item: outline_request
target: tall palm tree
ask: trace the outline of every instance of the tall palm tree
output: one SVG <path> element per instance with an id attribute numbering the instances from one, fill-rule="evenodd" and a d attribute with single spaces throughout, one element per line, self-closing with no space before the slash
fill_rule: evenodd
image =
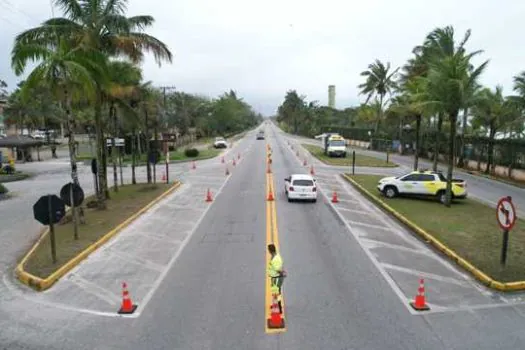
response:
<path id="1" fill-rule="evenodd" d="M 137 63 L 142 60 L 146 52 L 152 53 L 159 66 L 162 61 L 172 62 L 172 54 L 166 45 L 156 38 L 144 32 L 145 29 L 152 26 L 154 22 L 154 18 L 150 16 L 143 16 L 125 17 L 128 0 L 54 0 L 54 4 L 63 10 L 64 17 L 54 18 L 45 21 L 41 26 L 27 30 L 16 37 L 16 42 L 25 43 L 48 43 L 55 32 L 66 36 L 70 41 L 87 50 L 96 50 L 108 56 L 129 58 L 132 62 Z M 101 166 L 99 173 L 99 182 L 101 190 L 98 194 L 99 208 L 105 208 L 105 195 L 107 191 L 107 171 L 105 159 L 105 142 L 102 117 L 102 111 L 104 84 L 96 80 L 97 98 L 95 102 L 95 122 L 97 141 L 97 157 Z"/>
<path id="2" fill-rule="evenodd" d="M 455 149 L 456 125 L 459 111 L 464 108 L 469 97 L 467 93 L 468 87 L 476 83 L 488 64 L 488 60 L 476 68 L 472 68 L 471 59 L 483 51 L 477 51 L 466 53 L 464 46 L 470 36 L 470 31 L 468 30 L 460 44 L 455 46 L 454 31 L 452 27 L 447 27 L 443 29 L 436 29 L 427 36 L 426 47 L 432 53 L 429 62 L 429 70 L 427 77 L 423 78 L 424 84 L 424 90 L 422 94 L 424 105 L 432 107 L 448 116 L 450 124 L 448 160 L 447 198 L 445 205 L 450 206 L 451 202 L 452 178 L 453 174 Z"/>
<path id="3" fill-rule="evenodd" d="M 98 72 L 99 79 L 103 77 L 105 58 L 96 51 L 87 51 L 79 47 L 70 47 L 68 40 L 57 36 L 53 45 L 46 43 L 30 43 L 16 42 L 11 53 L 11 63 L 16 75 L 22 75 L 29 62 L 38 62 L 37 66 L 30 73 L 21 90 L 23 98 L 27 99 L 30 90 L 42 85 L 49 87 L 61 103 L 67 119 L 68 141 L 70 158 L 71 176 L 74 184 L 79 185 L 76 161 L 74 130 L 75 122 L 71 112 L 72 99 L 81 95 L 91 97 L 95 96 L 96 88 L 94 82 L 94 72 Z M 73 206 L 73 214 L 75 226 L 75 238 L 78 238 L 76 211 Z"/>
<path id="4" fill-rule="evenodd" d="M 379 108 L 375 128 L 375 134 L 379 129 L 379 125 L 383 118 L 384 100 L 386 95 L 391 93 L 396 87 L 395 76 L 399 69 L 397 68 L 390 72 L 391 67 L 389 61 L 386 65 L 379 60 L 376 60 L 368 66 L 368 70 L 362 72 L 361 76 L 366 77 L 366 81 L 357 87 L 361 90 L 360 94 L 368 95 L 365 102 L 366 105 L 373 96 L 379 96 Z"/>

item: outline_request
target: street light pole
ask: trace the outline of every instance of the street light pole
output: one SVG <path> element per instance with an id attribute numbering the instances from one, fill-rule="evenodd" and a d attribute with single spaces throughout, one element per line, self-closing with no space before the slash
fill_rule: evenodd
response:
<path id="1" fill-rule="evenodd" d="M 168 124 L 167 119 L 167 100 L 166 91 L 169 90 L 174 90 L 177 88 L 174 86 L 162 86 L 161 88 L 163 91 L 163 102 L 164 116 L 166 125 L 166 129 Z M 166 183 L 169 184 L 169 150 L 168 145 L 166 141 L 164 141 L 165 149 L 165 165 L 166 179 Z"/>

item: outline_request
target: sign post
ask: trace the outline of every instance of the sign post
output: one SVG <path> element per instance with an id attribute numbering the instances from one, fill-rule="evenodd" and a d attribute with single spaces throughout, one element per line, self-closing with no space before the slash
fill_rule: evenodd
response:
<path id="1" fill-rule="evenodd" d="M 167 184 L 169 184 L 169 150 L 167 140 L 164 143 L 165 162 L 166 181 Z"/>
<path id="2" fill-rule="evenodd" d="M 355 173 L 355 156 L 356 158 L 355 150 L 353 150 L 352 155 L 352 175 L 356 174 Z"/>
<path id="3" fill-rule="evenodd" d="M 499 225 L 503 231 L 503 238 L 500 262 L 502 266 L 505 266 L 506 262 L 508 246 L 509 234 L 510 231 L 513 227 L 516 221 L 516 211 L 511 197 L 507 196 L 500 199 L 497 204 L 496 211 L 496 217 Z"/>
<path id="4" fill-rule="evenodd" d="M 53 263 L 56 263 L 57 259 L 56 254 L 56 244 L 55 237 L 54 224 L 59 222 L 63 218 L 65 214 L 65 204 L 58 196 L 54 195 L 45 195 L 40 197 L 37 201 L 33 206 L 33 210 L 34 218 L 38 221 L 43 225 L 49 225 L 50 233 L 51 252 Z"/>

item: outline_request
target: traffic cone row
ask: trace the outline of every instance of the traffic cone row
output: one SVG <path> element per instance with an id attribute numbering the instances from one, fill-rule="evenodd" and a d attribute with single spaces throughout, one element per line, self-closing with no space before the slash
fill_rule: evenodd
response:
<path id="1" fill-rule="evenodd" d="M 312 175 L 315 175 L 314 167 L 312 163 L 310 170 L 310 174 Z"/>
<path id="2" fill-rule="evenodd" d="M 430 310 L 430 308 L 426 303 L 425 296 L 424 279 L 420 279 L 419 284 L 418 293 L 415 298 L 413 302 L 410 302 L 410 304 L 415 310 L 419 311 L 423 311 Z"/>
<path id="3" fill-rule="evenodd" d="M 133 304 L 128 291 L 127 289 L 127 285 L 124 281 L 124 283 L 122 283 L 122 295 L 123 295 L 121 307 L 118 312 L 118 314 L 131 314 L 136 310 L 137 306 L 137 305 Z"/>
<path id="4" fill-rule="evenodd" d="M 229 169 L 230 168 L 226 167 L 225 174 L 226 176 L 230 175 Z"/>
<path id="5" fill-rule="evenodd" d="M 278 301 L 277 294 L 273 294 L 272 297 L 272 303 L 270 309 L 270 318 L 267 320 L 267 324 L 268 328 L 283 328 L 285 327 L 284 320 L 282 317 L 281 312 Z"/>

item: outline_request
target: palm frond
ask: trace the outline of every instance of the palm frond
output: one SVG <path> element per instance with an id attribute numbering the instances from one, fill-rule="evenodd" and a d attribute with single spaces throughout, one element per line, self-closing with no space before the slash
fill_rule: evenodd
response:
<path id="1" fill-rule="evenodd" d="M 127 18 L 129 26 L 131 31 L 142 31 L 148 27 L 152 26 L 155 21 L 153 17 L 151 16 L 144 15 L 142 16 L 135 16 Z"/>
<path id="2" fill-rule="evenodd" d="M 77 0 L 54 0 L 54 5 L 58 7 L 64 12 L 65 16 L 66 16 L 74 20 L 75 20 L 79 19 L 83 17 L 83 13 L 82 8 L 80 4 Z"/>
<path id="3" fill-rule="evenodd" d="M 23 73 L 28 62 L 34 62 L 47 59 L 53 55 L 53 52 L 47 47 L 43 45 L 35 44 L 25 44 L 15 43 L 11 53 L 11 65 L 17 77 Z"/>

